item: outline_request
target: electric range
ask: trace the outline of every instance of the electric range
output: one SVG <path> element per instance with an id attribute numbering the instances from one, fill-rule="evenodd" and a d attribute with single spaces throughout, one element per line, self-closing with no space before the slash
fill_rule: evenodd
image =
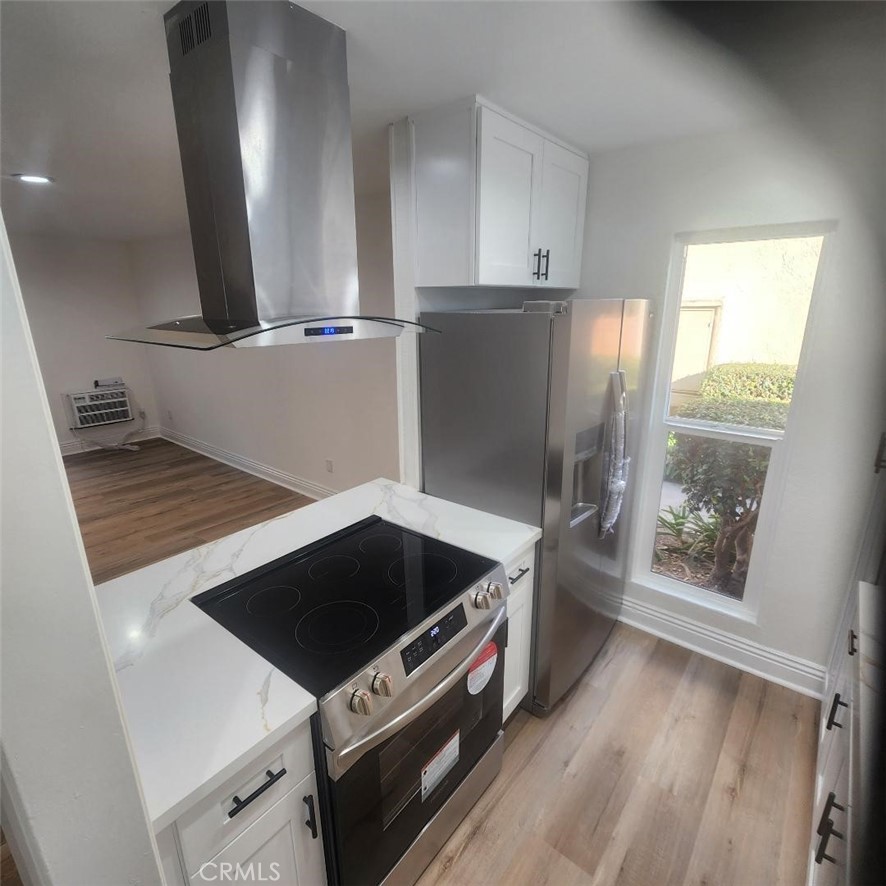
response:
<path id="1" fill-rule="evenodd" d="M 318 698 L 318 713 L 311 719 L 329 883 L 407 882 L 417 877 L 500 768 L 504 657 L 507 640 L 506 600 L 508 583 L 502 566 L 495 561 L 375 517 L 371 517 L 193 598 L 193 602 L 255 651 Z"/>

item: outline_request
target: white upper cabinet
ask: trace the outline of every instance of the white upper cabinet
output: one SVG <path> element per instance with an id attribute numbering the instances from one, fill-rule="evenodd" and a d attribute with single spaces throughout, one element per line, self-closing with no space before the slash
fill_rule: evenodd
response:
<path id="1" fill-rule="evenodd" d="M 479 139 L 479 167 L 477 205 L 477 283 L 484 285 L 525 286 L 532 284 L 534 270 L 531 257 L 538 233 L 542 187 L 544 140 L 540 135 L 509 119 L 486 108 L 480 108 Z"/>
<path id="2" fill-rule="evenodd" d="M 588 175 L 588 159 L 547 140 L 544 146 L 540 210 L 535 240 L 541 250 L 541 272 L 545 283 L 552 287 L 578 288 L 580 280 Z"/>
<path id="3" fill-rule="evenodd" d="M 496 286 L 573 288 L 579 287 L 588 173 L 588 157 L 480 99 L 473 99 L 413 117 L 416 242 L 416 286 Z"/>

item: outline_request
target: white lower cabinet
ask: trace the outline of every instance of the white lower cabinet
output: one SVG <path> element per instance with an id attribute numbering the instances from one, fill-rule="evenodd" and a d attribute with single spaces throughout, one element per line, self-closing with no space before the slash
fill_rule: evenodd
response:
<path id="1" fill-rule="evenodd" d="M 278 883 L 282 886 L 321 886 L 327 882 L 309 723 L 304 721 L 283 739 L 263 752 L 180 815 L 176 822 L 157 835 L 167 886 L 223 882 L 261 882 Z"/>
<path id="2" fill-rule="evenodd" d="M 314 818 L 316 825 L 316 837 L 308 826 L 308 809 L 304 798 L 311 797 L 316 808 L 317 797 L 315 775 L 311 774 L 253 823 L 215 857 L 202 865 L 190 879 L 191 884 L 223 881 L 269 882 L 289 886 L 315 886 L 326 882 L 322 837 L 316 812 Z"/>
<path id="3" fill-rule="evenodd" d="M 534 587 L 535 583 L 535 557 L 533 549 L 506 566 L 510 587 L 507 603 L 508 621 L 508 644 L 505 655 L 503 713 L 503 721 L 513 713 L 529 690 Z"/>
<path id="4" fill-rule="evenodd" d="M 854 668 L 858 634 L 856 598 L 854 592 L 849 596 L 837 634 L 832 655 L 826 675 L 825 697 L 822 702 L 815 785 L 813 826 L 807 882 L 811 886 L 841 886 L 848 881 L 849 841 L 853 798 L 850 794 L 850 775 L 853 721 L 853 711 L 855 703 Z"/>

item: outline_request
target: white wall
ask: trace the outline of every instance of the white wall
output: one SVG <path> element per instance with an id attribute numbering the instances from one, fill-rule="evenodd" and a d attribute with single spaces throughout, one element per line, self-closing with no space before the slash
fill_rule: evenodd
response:
<path id="1" fill-rule="evenodd" d="M 756 624 L 744 622 L 634 583 L 628 592 L 627 616 L 648 627 L 741 661 L 748 648 L 752 659 L 761 650 L 743 646 L 742 640 L 820 665 L 825 662 L 852 566 L 872 479 L 872 460 L 883 424 L 886 400 L 883 335 L 886 324 L 882 270 L 874 237 L 833 168 L 816 155 L 810 143 L 774 126 L 614 152 L 596 157 L 592 161 L 582 295 L 593 297 L 643 297 L 655 300 L 660 315 L 675 234 L 724 228 L 826 220 L 838 221 L 817 301 L 813 303 L 803 365 L 803 387 L 796 392 L 788 432 L 783 495 L 771 494 L 763 508 L 778 508 L 769 556 L 760 576 L 762 597 Z M 738 640 L 725 653 L 718 632 Z"/>
<path id="2" fill-rule="evenodd" d="M 156 388 L 161 425 L 184 443 L 200 444 L 217 455 L 253 462 L 253 468 L 309 492 L 322 493 L 323 489 L 343 490 L 378 476 L 398 476 L 396 389 L 393 341 L 385 339 L 273 348 L 225 349 L 204 353 L 153 347 L 148 349 L 148 361 Z M 191 244 L 186 237 L 131 243 L 133 275 L 143 322 L 153 323 L 200 311 Z M 393 295 L 389 197 L 357 198 L 357 238 L 362 312 L 392 315 Z M 326 459 L 333 459 L 334 473 L 326 472 Z"/>
<path id="3" fill-rule="evenodd" d="M 4 825 L 26 882 L 45 884 L 159 884 L 161 880 L 149 827 L 131 757 L 108 655 L 99 625 L 94 593 L 63 469 L 4 229 L 0 220 L 0 288 L 2 292 L 2 482 L 2 740 Z"/>
<path id="4" fill-rule="evenodd" d="M 128 249 L 120 242 L 37 236 L 13 235 L 11 241 L 56 433 L 64 452 L 77 451 L 82 447 L 78 437 L 71 432 L 63 398 L 64 393 L 92 389 L 94 379 L 122 376 L 131 389 L 135 407 L 146 411 L 145 426 L 156 428 L 158 420 L 153 383 L 149 374 L 145 346 L 107 340 L 106 335 L 140 324 L 139 309 L 133 294 Z M 118 440 L 128 431 L 141 425 L 137 417 L 134 422 L 80 431 L 81 437 L 89 439 Z"/>

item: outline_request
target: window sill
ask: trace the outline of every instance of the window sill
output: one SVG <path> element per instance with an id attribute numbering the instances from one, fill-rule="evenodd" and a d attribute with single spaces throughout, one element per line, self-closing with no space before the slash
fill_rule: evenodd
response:
<path id="1" fill-rule="evenodd" d="M 759 610 L 746 599 L 739 601 L 711 591 L 699 588 L 650 572 L 631 578 L 629 585 L 677 599 L 696 607 L 723 615 L 745 623 L 756 624 Z"/>

